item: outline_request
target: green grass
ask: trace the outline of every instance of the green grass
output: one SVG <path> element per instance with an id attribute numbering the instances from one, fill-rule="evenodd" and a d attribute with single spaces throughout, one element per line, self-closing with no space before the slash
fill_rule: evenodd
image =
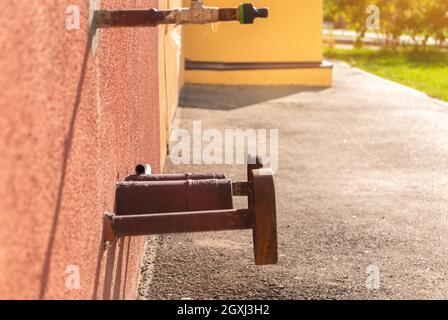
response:
<path id="1" fill-rule="evenodd" d="M 366 49 L 331 49 L 325 48 L 325 57 L 335 59 L 347 62 L 349 64 L 377 75 L 400 83 L 424 92 L 432 97 L 448 101 L 448 52 L 434 49 L 420 50 L 411 49 L 389 50 L 384 49 L 380 50 Z"/>

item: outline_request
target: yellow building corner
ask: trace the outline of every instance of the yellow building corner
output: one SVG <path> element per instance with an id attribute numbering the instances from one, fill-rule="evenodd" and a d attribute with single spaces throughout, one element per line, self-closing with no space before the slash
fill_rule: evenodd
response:
<path id="1" fill-rule="evenodd" d="M 270 15 L 268 19 L 257 19 L 253 25 L 241 25 L 237 22 L 208 25 L 193 25 L 185 26 L 183 32 L 183 43 L 185 58 L 185 82 L 191 84 L 253 85 L 294 85 L 317 86 L 332 86 L 332 65 L 323 61 L 322 42 L 323 0 L 254 0 L 254 4 L 259 7 L 269 7 Z M 224 7 L 234 7 L 239 5 L 242 1 L 234 0 L 204 0 L 205 5 Z M 188 5 L 189 1 L 184 2 Z"/>

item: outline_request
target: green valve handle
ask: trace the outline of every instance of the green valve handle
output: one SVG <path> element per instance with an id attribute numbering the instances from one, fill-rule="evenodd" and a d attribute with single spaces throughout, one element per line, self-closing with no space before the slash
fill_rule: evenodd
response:
<path id="1" fill-rule="evenodd" d="M 243 24 L 253 24 L 255 19 L 258 18 L 268 18 L 269 14 L 269 12 L 268 8 L 256 8 L 250 3 L 244 3 L 239 6 L 239 11 L 240 23 Z"/>

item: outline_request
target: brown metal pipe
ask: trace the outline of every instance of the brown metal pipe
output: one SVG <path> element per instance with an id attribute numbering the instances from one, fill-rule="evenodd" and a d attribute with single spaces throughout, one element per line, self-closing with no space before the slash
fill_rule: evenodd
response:
<path id="1" fill-rule="evenodd" d="M 123 26 L 131 27 L 137 27 L 156 26 L 158 21 L 163 19 L 158 10 L 157 9 L 138 9 L 136 10 L 99 10 L 95 11 L 94 16 L 95 26 L 99 28 L 125 27 Z"/>
<path id="2" fill-rule="evenodd" d="M 250 188 L 248 182 L 233 182 L 232 188 L 233 190 L 233 195 L 236 196 L 248 196 L 250 193 Z"/>
<path id="3" fill-rule="evenodd" d="M 219 9 L 219 21 L 238 21 L 239 19 L 239 13 L 237 9 L 233 8 L 223 8 Z"/>
<path id="4" fill-rule="evenodd" d="M 154 214 L 128 216 L 106 215 L 106 228 L 114 232 L 105 235 L 105 240 L 110 241 L 116 237 L 135 236 L 158 234 L 169 234 L 199 232 L 252 229 L 254 227 L 253 214 L 250 210 L 246 209 L 242 210 L 205 211 L 197 212 L 186 212 L 176 213 Z"/>
<path id="5" fill-rule="evenodd" d="M 147 181 L 166 181 L 189 180 L 201 180 L 220 179 L 218 180 L 226 179 L 226 175 L 219 173 L 188 173 L 184 174 L 155 174 L 151 175 L 145 174 L 133 175 L 126 178 L 126 181 L 133 181 L 137 182 L 138 181 L 142 182 Z"/>
<path id="6" fill-rule="evenodd" d="M 130 181 L 117 184 L 116 195 L 115 214 L 104 214 L 103 231 L 103 240 L 108 241 L 115 241 L 118 237 L 217 231 L 252 229 L 255 261 L 255 265 L 265 265 L 276 264 L 278 260 L 276 202 L 274 180 L 272 170 L 264 168 L 260 157 L 254 157 L 249 159 L 247 182 L 233 182 L 227 179 L 217 179 L 197 180 L 185 179 L 192 174 L 176 175 L 140 175 L 150 181 Z M 249 209 L 233 209 L 233 200 L 232 195 L 243 196 L 248 196 L 249 204 Z M 199 179 L 204 174 L 194 175 Z M 169 180 L 156 180 L 165 178 Z"/>
<path id="7" fill-rule="evenodd" d="M 204 24 L 222 21 L 238 21 L 242 24 L 252 24 L 256 18 L 267 18 L 269 14 L 268 8 L 256 8 L 250 3 L 245 3 L 235 8 L 224 8 L 204 6 L 202 1 L 197 1 L 193 0 L 189 8 L 180 8 L 169 10 L 158 10 L 154 8 L 144 9 L 110 10 L 96 10 L 94 14 L 95 27 L 100 28 L 125 27 L 142 27 L 155 26 L 161 24 L 174 24 L 178 25 L 187 24 Z"/>
<path id="8" fill-rule="evenodd" d="M 96 10 L 94 17 L 97 28 L 130 27 L 144 27 L 155 26 L 161 24 L 183 24 L 196 23 L 200 24 L 205 23 L 209 23 L 221 21 L 239 21 L 239 14 L 237 8 L 212 8 L 217 11 L 213 17 L 201 18 L 199 19 L 195 18 L 194 13 L 188 13 L 186 8 L 172 10 L 160 11 L 153 8 L 148 9 L 110 10 Z"/>
<path id="9" fill-rule="evenodd" d="M 208 180 L 159 181 L 131 182 L 118 183 L 116 187 L 115 204 L 115 213 L 118 215 L 134 215 L 158 213 L 198 211 L 221 210 L 233 209 L 232 186 L 231 180 L 225 179 L 212 179 Z"/>

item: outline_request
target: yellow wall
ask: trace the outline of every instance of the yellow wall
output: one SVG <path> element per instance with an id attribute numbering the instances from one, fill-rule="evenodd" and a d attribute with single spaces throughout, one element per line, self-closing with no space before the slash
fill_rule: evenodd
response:
<path id="1" fill-rule="evenodd" d="M 241 25 L 237 22 L 223 22 L 216 25 L 192 25 L 184 27 L 184 52 L 187 60 L 203 62 L 312 62 L 317 67 L 311 68 L 307 67 L 290 70 L 246 71 L 209 71 L 187 70 L 185 77 L 187 83 L 253 84 L 293 84 L 316 85 L 331 85 L 331 71 L 328 67 L 320 68 L 319 64 L 323 59 L 322 40 L 323 0 L 252 0 L 257 7 L 265 6 L 270 8 L 270 15 L 269 19 L 256 19 L 254 25 Z M 242 0 L 203 0 L 206 5 L 225 7 L 234 7 L 240 4 Z M 191 1 L 183 1 L 187 6 Z"/>
<path id="2" fill-rule="evenodd" d="M 179 93 L 183 85 L 183 80 L 184 60 L 182 52 L 182 26 L 160 25 L 159 30 L 159 92 L 161 143 L 161 165 L 162 169 L 166 158 L 169 135 L 171 129 L 171 125 L 178 103 Z M 182 6 L 182 0 L 159 0 L 159 9 L 169 9 Z"/>
<path id="3" fill-rule="evenodd" d="M 254 25 L 241 25 L 237 22 L 223 22 L 218 24 L 215 33 L 212 25 L 190 25 L 184 27 L 185 45 L 185 54 L 187 59 L 198 61 L 242 62 L 303 61 L 322 61 L 322 28 L 323 2 L 319 0 L 254 0 L 249 2 L 253 2 L 257 7 L 266 6 L 270 8 L 270 15 L 268 19 L 256 19 Z M 243 0 L 204 0 L 205 5 L 214 5 L 222 7 L 237 7 Z"/>

